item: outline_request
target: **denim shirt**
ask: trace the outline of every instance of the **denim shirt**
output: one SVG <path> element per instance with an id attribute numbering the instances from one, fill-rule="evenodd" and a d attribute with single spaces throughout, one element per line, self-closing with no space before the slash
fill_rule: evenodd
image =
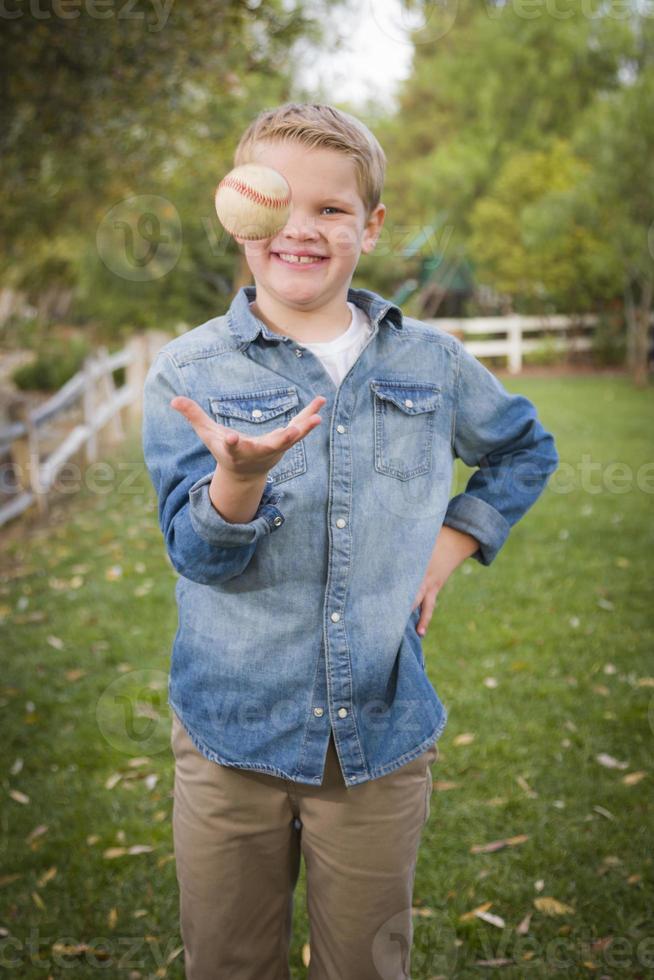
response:
<path id="1" fill-rule="evenodd" d="M 416 631 L 421 609 L 411 610 L 443 523 L 474 536 L 480 544 L 472 558 L 486 566 L 494 560 L 513 526 L 536 501 L 559 462 L 552 435 L 543 428 L 533 404 L 525 396 L 508 393 L 497 378 L 446 331 L 403 315 L 400 308 L 370 290 L 349 288 L 347 298 L 367 312 L 373 327 L 369 341 L 337 387 L 317 357 L 293 338 L 271 331 L 249 308 L 257 287 L 245 285 L 235 296 L 228 311 L 166 343 L 156 356 L 145 380 L 142 437 L 146 465 L 158 498 L 158 517 L 170 563 L 179 574 L 175 588 L 179 622 L 173 644 L 167 700 L 202 755 L 220 764 L 267 773 L 305 784 L 320 784 L 332 729 L 346 787 L 380 777 L 415 759 L 442 735 L 448 714 L 427 674 L 421 636 Z M 220 424 L 256 436 L 286 424 L 317 395 L 326 396 L 319 425 L 291 447 L 271 470 L 257 512 L 248 523 L 228 523 L 210 503 L 209 486 L 217 462 L 186 419 L 169 404 L 179 394 L 192 398 Z M 476 468 L 462 493 L 450 498 L 455 457 Z"/>

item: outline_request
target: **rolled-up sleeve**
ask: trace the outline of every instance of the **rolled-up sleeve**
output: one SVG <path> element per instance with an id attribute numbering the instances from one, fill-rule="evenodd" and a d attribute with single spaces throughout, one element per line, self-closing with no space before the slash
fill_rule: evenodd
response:
<path id="1" fill-rule="evenodd" d="M 485 566 L 492 562 L 508 537 L 511 527 L 519 521 L 543 492 L 550 474 L 558 468 L 559 460 L 553 436 L 540 422 L 534 404 L 523 395 L 509 393 L 489 370 L 457 341 L 458 359 L 455 408 L 453 417 L 452 442 L 454 453 L 470 467 L 479 467 L 468 480 L 465 490 L 449 501 L 443 523 L 477 538 L 481 547 L 471 556 Z"/>
<path id="2" fill-rule="evenodd" d="M 250 522 L 232 523 L 222 517 L 210 501 L 209 488 L 216 465 L 215 459 L 183 415 L 169 404 L 178 394 L 188 397 L 179 368 L 167 351 L 159 351 L 148 371 L 143 393 L 142 442 L 145 464 L 157 495 L 159 523 L 171 563 L 180 574 L 202 584 L 217 584 L 241 574 L 253 556 L 259 540 L 283 525 L 285 516 L 277 506 L 282 495 L 268 487 L 264 489 L 258 509 Z"/>

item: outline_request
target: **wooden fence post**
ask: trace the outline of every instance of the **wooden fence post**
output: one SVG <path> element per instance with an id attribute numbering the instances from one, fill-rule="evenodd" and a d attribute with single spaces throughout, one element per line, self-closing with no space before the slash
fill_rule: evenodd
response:
<path id="1" fill-rule="evenodd" d="M 89 428 L 89 434 L 85 444 L 85 458 L 87 466 L 97 460 L 98 450 L 97 434 L 94 428 L 95 414 L 95 388 L 93 364 L 95 359 L 89 355 L 84 361 L 82 369 L 84 375 L 83 404 L 83 421 Z"/>

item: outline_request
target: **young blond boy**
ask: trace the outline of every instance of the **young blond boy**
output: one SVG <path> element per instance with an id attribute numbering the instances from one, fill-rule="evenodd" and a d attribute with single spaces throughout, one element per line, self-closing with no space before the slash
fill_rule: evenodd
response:
<path id="1" fill-rule="evenodd" d="M 382 296 L 350 285 L 360 254 L 374 250 L 387 210 L 380 201 L 386 159 L 376 139 L 357 119 L 328 105 L 290 104 L 259 114 L 240 139 L 234 163 L 259 162 L 281 171 L 292 189 L 292 207 L 286 226 L 270 240 L 242 243 L 256 285 L 240 289 L 227 312 L 166 343 L 147 374 L 142 435 L 146 464 L 158 495 L 160 524 L 176 580 L 179 623 L 173 648 L 169 692 L 175 772 L 173 826 L 186 971 L 189 980 L 280 980 L 287 978 L 294 889 L 304 854 L 307 878 L 311 980 L 391 980 L 409 977 L 412 893 L 419 842 L 430 812 L 431 768 L 448 715 L 426 673 L 422 642 L 439 590 L 467 556 L 490 565 L 514 525 L 537 499 L 559 461 L 552 436 L 542 426 L 529 399 L 508 393 L 493 375 L 447 332 L 408 317 Z M 463 493 L 449 499 L 455 457 L 476 468 Z"/>

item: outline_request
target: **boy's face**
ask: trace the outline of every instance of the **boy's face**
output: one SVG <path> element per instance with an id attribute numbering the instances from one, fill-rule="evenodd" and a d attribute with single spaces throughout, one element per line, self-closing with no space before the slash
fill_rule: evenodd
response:
<path id="1" fill-rule="evenodd" d="M 354 162 L 341 152 L 327 148 L 309 148 L 294 141 L 258 143 L 247 161 L 269 166 L 282 173 L 291 188 L 291 210 L 285 227 L 274 237 L 254 242 L 242 241 L 247 261 L 255 280 L 258 302 L 267 297 L 274 303 L 300 311 L 314 311 L 346 301 L 348 289 L 361 252 L 370 252 L 374 247 L 385 217 L 385 206 L 380 203 L 368 218 L 358 187 Z M 293 261 L 289 256 L 310 256 L 312 261 Z"/>

